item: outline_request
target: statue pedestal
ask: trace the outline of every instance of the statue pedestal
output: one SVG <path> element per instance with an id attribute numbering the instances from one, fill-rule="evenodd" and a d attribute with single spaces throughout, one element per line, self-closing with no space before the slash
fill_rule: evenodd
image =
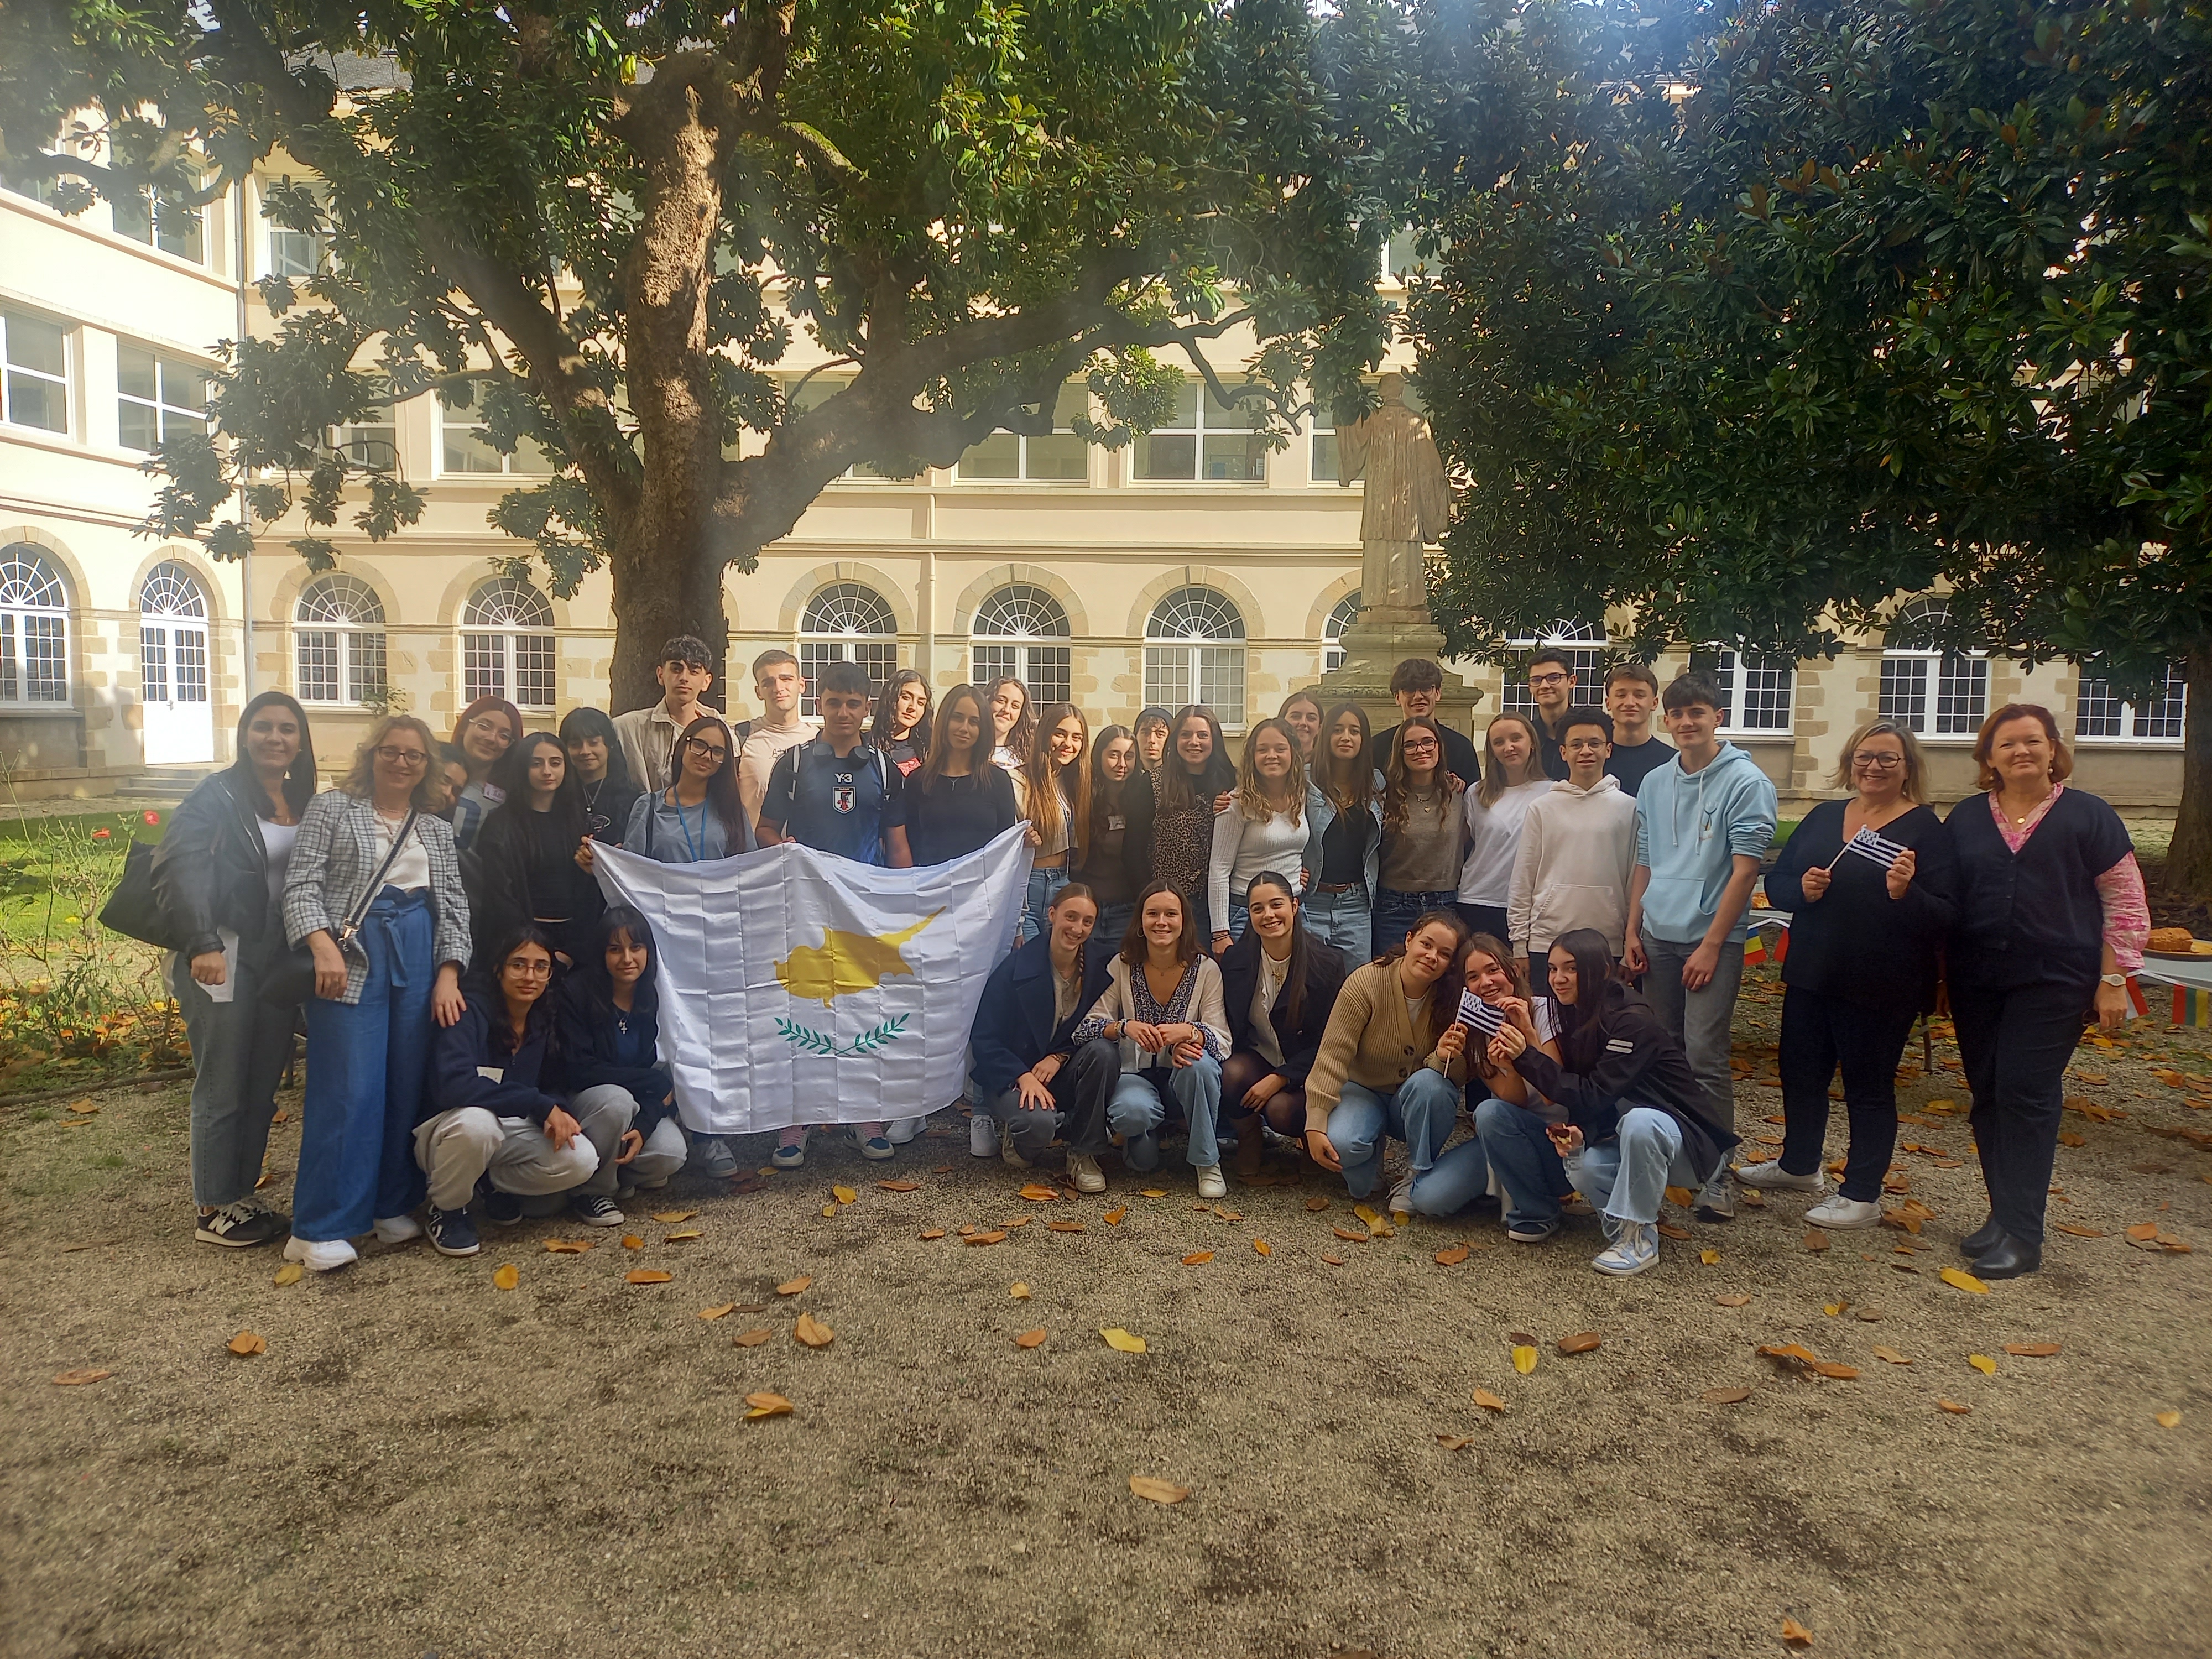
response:
<path id="1" fill-rule="evenodd" d="M 1442 661 L 1444 639 L 1424 607 L 1364 606 L 1340 641 L 1346 654 L 1343 665 L 1322 676 L 1320 696 L 1325 707 L 1348 701 L 1358 704 L 1368 715 L 1371 729 L 1379 732 L 1398 724 L 1401 717 L 1390 690 L 1390 679 L 1398 663 L 1413 657 Z M 1446 668 L 1437 718 L 1480 744 L 1474 726 L 1474 710 L 1481 695 Z"/>

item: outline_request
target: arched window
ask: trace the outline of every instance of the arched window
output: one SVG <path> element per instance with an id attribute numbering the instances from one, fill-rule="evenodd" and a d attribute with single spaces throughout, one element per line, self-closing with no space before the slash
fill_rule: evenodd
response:
<path id="1" fill-rule="evenodd" d="M 461 618 L 465 702 L 486 696 L 502 696 L 523 708 L 551 708 L 558 694 L 554 615 L 548 602 L 528 582 L 503 575 L 480 585 L 464 608 Z"/>
<path id="2" fill-rule="evenodd" d="M 302 703 L 360 705 L 381 698 L 386 684 L 386 614 L 377 596 L 365 582 L 350 574 L 335 574 L 315 578 L 303 591 L 295 608 L 295 693 Z"/>
<path id="3" fill-rule="evenodd" d="M 808 686 L 801 710 L 809 719 L 817 716 L 816 684 L 821 667 L 832 661 L 856 662 L 867 672 L 872 686 L 878 692 L 897 667 L 896 618 L 889 604 L 872 589 L 854 582 L 836 582 L 819 591 L 801 614 L 797 653 Z"/>
<path id="4" fill-rule="evenodd" d="M 1886 633 L 1878 705 L 1880 715 L 1923 736 L 1973 736 L 1988 711 L 1989 666 L 1984 654 L 1946 653 L 1936 647 L 1937 632 L 1948 620 L 1948 601 L 1941 596 L 1920 596 L 1908 602 L 1892 622 Z"/>
<path id="5" fill-rule="evenodd" d="M 1346 659 L 1342 641 L 1343 635 L 1356 618 L 1361 605 L 1361 592 L 1356 589 L 1336 605 L 1324 622 L 1322 631 L 1321 668 L 1324 674 L 1341 667 Z"/>
<path id="6" fill-rule="evenodd" d="M 1542 647 L 1559 648 L 1568 656 L 1576 678 L 1570 706 L 1601 708 L 1603 701 L 1604 647 L 1607 636 L 1601 624 L 1560 620 L 1542 635 L 1509 639 L 1509 647 L 1524 654 Z M 1504 676 L 1499 711 L 1531 714 L 1535 707 L 1524 668 L 1509 667 Z"/>
<path id="7" fill-rule="evenodd" d="M 28 543 L 16 543 L 0 549 L 0 704 L 55 705 L 67 702 L 68 599 L 64 587 L 40 550 Z"/>
<path id="8" fill-rule="evenodd" d="M 1188 586 L 1171 592 L 1154 609 L 1146 623 L 1142 689 L 1146 703 L 1176 708 L 1193 702 L 1211 707 L 1224 726 L 1242 729 L 1245 718 L 1245 624 L 1236 605 L 1224 595 L 1205 587 Z"/>
<path id="9" fill-rule="evenodd" d="M 1792 727 L 1795 681 L 1795 662 L 1717 646 L 1691 654 L 1690 669 L 1712 680 L 1722 694 L 1720 732 L 1787 733 Z"/>
<path id="10" fill-rule="evenodd" d="M 1070 695 L 1071 672 L 1070 624 L 1063 607 L 1043 588 L 1018 582 L 992 593 L 977 611 L 971 630 L 972 682 L 980 687 L 1003 675 L 1022 680 L 1035 703 L 1066 701 Z"/>
<path id="11" fill-rule="evenodd" d="M 189 571 L 173 562 L 162 562 L 149 574 L 140 593 L 142 696 L 144 704 L 205 704 L 209 702 L 207 603 L 200 586 Z"/>

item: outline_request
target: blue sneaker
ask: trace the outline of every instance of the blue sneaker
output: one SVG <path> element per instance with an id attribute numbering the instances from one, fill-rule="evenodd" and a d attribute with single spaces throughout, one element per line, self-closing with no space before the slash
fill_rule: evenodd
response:
<path id="1" fill-rule="evenodd" d="M 771 1153 L 770 1161 L 772 1167 L 780 1170 L 794 1170 L 803 1166 L 805 1151 L 804 1139 L 798 1142 L 788 1144 L 779 1144 Z"/>
<path id="2" fill-rule="evenodd" d="M 848 1131 L 846 1138 L 864 1159 L 878 1161 L 893 1158 L 896 1150 L 889 1138 L 882 1133 L 863 1138 L 858 1131 Z"/>
<path id="3" fill-rule="evenodd" d="M 501 1226 L 514 1226 L 523 1218 L 521 1200 L 517 1195 L 497 1189 L 486 1176 L 479 1178 L 476 1188 L 476 1198 L 486 1218 Z"/>
<path id="4" fill-rule="evenodd" d="M 427 1230 L 434 1248 L 439 1253 L 451 1256 L 466 1256 L 477 1254 L 480 1247 L 477 1232 L 465 1210 L 443 1211 L 432 1205 L 426 1211 Z"/>

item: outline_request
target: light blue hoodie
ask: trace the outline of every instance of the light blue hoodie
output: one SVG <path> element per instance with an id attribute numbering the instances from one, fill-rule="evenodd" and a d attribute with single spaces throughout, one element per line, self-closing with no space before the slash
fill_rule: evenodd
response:
<path id="1" fill-rule="evenodd" d="M 1692 945 L 1702 940 L 1733 872 L 1733 856 L 1762 857 L 1771 843 L 1777 826 L 1778 804 L 1776 787 L 1748 754 L 1723 740 L 1714 760 L 1695 774 L 1686 774 L 1678 757 L 1647 775 L 1637 799 L 1637 863 L 1650 871 L 1642 902 L 1642 927 L 1653 939 Z M 1728 936 L 1740 943 L 1748 935 L 1747 904 Z"/>

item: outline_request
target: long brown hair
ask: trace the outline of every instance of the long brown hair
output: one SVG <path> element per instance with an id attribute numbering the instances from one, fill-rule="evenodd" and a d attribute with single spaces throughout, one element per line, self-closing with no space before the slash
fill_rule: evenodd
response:
<path id="1" fill-rule="evenodd" d="M 1469 934 L 1455 954 L 1452 969 L 1445 977 L 1455 986 L 1451 1018 L 1457 1018 L 1458 993 L 1468 988 L 1467 981 L 1472 958 L 1478 953 L 1486 956 L 1507 975 L 1513 988 L 1512 994 L 1527 1004 L 1532 996 L 1523 957 L 1515 955 L 1504 942 L 1486 933 L 1476 932 Z M 1491 1075 L 1486 1046 L 1476 1033 L 1472 1033 L 1465 1054 L 1472 1068 L 1486 1076 Z"/>
<path id="2" fill-rule="evenodd" d="M 1437 746 L 1437 760 L 1432 775 L 1440 790 L 1444 770 L 1443 728 L 1434 719 L 1413 715 L 1404 720 L 1396 729 L 1384 770 L 1382 825 L 1386 832 L 1402 830 L 1407 822 L 1409 774 L 1403 757 L 1407 733 L 1418 727 L 1434 734 Z"/>
<path id="3" fill-rule="evenodd" d="M 1464 986 L 1463 959 L 1470 929 L 1455 912 L 1437 909 L 1423 912 L 1413 920 L 1404 934 L 1375 960 L 1375 966 L 1392 966 L 1407 956 L 1407 940 L 1433 925 L 1446 927 L 1455 939 L 1449 965 L 1431 988 L 1428 996 L 1433 1029 L 1439 1033 L 1456 1015 L 1460 994 Z"/>
<path id="4" fill-rule="evenodd" d="M 299 726 L 299 750 L 281 782 L 281 793 L 294 815 L 301 813 L 318 790 L 315 758 L 307 717 L 301 704 L 288 694 L 275 690 L 257 694 L 246 706 L 237 723 L 233 763 L 228 769 L 233 777 L 232 794 L 244 804 L 266 798 L 258 769 L 247 747 L 248 729 L 253 718 L 265 708 L 277 707 L 290 712 Z M 439 767 L 438 744 L 431 744 L 431 770 Z"/>
<path id="5" fill-rule="evenodd" d="M 1170 721 L 1168 742 L 1153 779 L 1156 805 L 1160 811 L 1189 811 L 1202 800 L 1210 804 L 1213 798 L 1234 787 L 1237 770 L 1227 757 L 1220 722 L 1210 707 L 1193 703 L 1180 708 Z M 1212 746 L 1208 759 L 1199 773 L 1194 775 L 1179 754 L 1179 742 L 1185 726 L 1194 719 L 1204 723 L 1211 734 Z"/>
<path id="6" fill-rule="evenodd" d="M 1006 735 L 1005 745 L 1024 764 L 1030 757 L 1036 729 L 1036 707 L 1026 684 L 1017 677 L 1009 675 L 995 678 L 982 689 L 981 697 L 990 746 L 986 748 L 984 757 L 988 762 L 997 744 L 994 719 L 990 709 L 1000 688 L 1010 684 L 1022 690 L 1023 711 Z"/>
<path id="7" fill-rule="evenodd" d="M 514 704 L 501 696 L 484 696 L 471 701 L 456 718 L 452 742 L 466 754 L 464 735 L 469 725 L 481 714 L 492 709 L 502 711 L 509 723 L 508 747 L 520 741 L 525 733 L 525 726 L 519 710 Z M 467 762 L 473 781 L 477 777 L 476 763 L 471 756 Z"/>
<path id="8" fill-rule="evenodd" d="M 1279 717 L 1261 720 L 1249 731 L 1238 771 L 1238 784 L 1234 808 L 1249 822 L 1263 823 L 1273 811 L 1283 811 L 1293 826 L 1302 823 L 1305 797 L 1306 771 L 1294 731 L 1286 721 Z M 1290 766 L 1284 786 L 1290 798 L 1286 808 L 1276 808 L 1267 798 L 1265 782 L 1256 770 L 1255 751 L 1258 738 L 1268 731 L 1280 734 L 1290 746 Z"/>
<path id="9" fill-rule="evenodd" d="M 1509 721 L 1520 725 L 1528 732 L 1529 745 L 1528 764 L 1531 781 L 1544 776 L 1541 745 L 1536 728 L 1529 716 L 1516 712 L 1505 712 L 1494 716 L 1485 730 L 1483 775 L 1477 787 L 1477 798 L 1485 808 L 1494 806 L 1508 786 L 1505 767 L 1498 758 L 1492 742 L 1492 736 L 1498 725 Z"/>
<path id="10" fill-rule="evenodd" d="M 951 715 L 957 703 L 964 699 L 974 704 L 977 722 L 977 736 L 968 751 L 970 775 L 980 775 L 982 769 L 992 765 L 993 728 L 990 713 L 983 693 L 972 684 L 962 683 L 947 692 L 935 708 L 928 747 L 922 764 L 915 776 L 914 786 L 926 794 L 933 792 L 953 752 L 949 732 Z"/>
<path id="11" fill-rule="evenodd" d="M 1327 711 L 1317 742 L 1313 772 L 1314 781 L 1340 816 L 1365 811 L 1375 799 L 1371 728 L 1364 711 L 1355 702 L 1343 702 Z M 1349 762 L 1340 760 L 1330 747 L 1331 734 L 1346 714 L 1356 718 L 1361 738 L 1360 751 Z"/>
<path id="12" fill-rule="evenodd" d="M 1079 855 L 1088 847 L 1092 783 L 1088 721 L 1072 702 L 1054 702 L 1039 710 L 1030 754 L 1024 763 L 1030 820 L 1046 842 L 1054 839 L 1062 826 L 1063 807 L 1067 813 L 1069 845 Z M 1052 736 L 1062 722 L 1072 717 L 1078 722 L 1083 734 L 1075 759 L 1062 765 L 1052 758 Z"/>
<path id="13" fill-rule="evenodd" d="M 411 808 L 428 816 L 437 812 L 442 795 L 442 780 L 439 778 L 440 746 L 425 721 L 412 714 L 389 714 L 376 720 L 357 749 L 353 767 L 337 787 L 348 794 L 363 800 L 374 799 L 374 751 L 396 730 L 404 729 L 415 732 L 422 741 L 427 758 L 422 776 L 409 799 Z"/>
<path id="14" fill-rule="evenodd" d="M 738 750 L 728 725 L 716 715 L 706 714 L 695 718 L 672 742 L 669 763 L 671 782 L 662 799 L 671 798 L 683 774 L 684 751 L 691 738 L 710 727 L 721 732 L 726 747 L 725 759 L 707 783 L 706 796 L 730 841 L 743 838 L 744 811 L 738 790 Z"/>
<path id="15" fill-rule="evenodd" d="M 1119 953 L 1122 960 L 1134 969 L 1141 969 L 1146 959 L 1148 945 L 1143 925 L 1146 905 L 1152 896 L 1170 894 L 1177 899 L 1183 921 L 1176 947 L 1177 961 L 1187 967 L 1200 954 L 1200 942 L 1194 908 L 1188 896 L 1177 884 L 1165 879 L 1155 879 L 1142 889 L 1134 901 L 1132 918 L 1125 932 Z"/>

